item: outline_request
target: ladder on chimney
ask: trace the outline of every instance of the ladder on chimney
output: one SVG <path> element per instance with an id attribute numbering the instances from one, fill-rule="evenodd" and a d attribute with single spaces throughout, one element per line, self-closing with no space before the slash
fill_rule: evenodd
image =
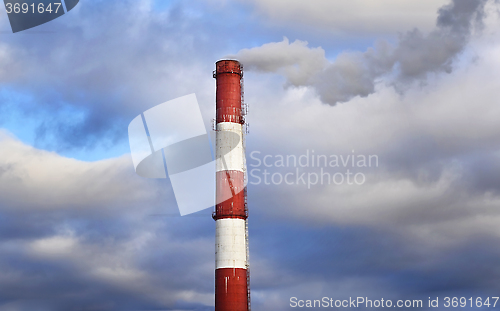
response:
<path id="1" fill-rule="evenodd" d="M 245 189 L 245 211 L 247 215 L 247 219 L 245 219 L 245 234 L 246 254 L 246 263 L 247 283 L 247 291 L 248 311 L 252 310 L 251 309 L 250 290 L 250 273 L 249 256 L 248 229 L 248 215 L 246 186 Z"/>

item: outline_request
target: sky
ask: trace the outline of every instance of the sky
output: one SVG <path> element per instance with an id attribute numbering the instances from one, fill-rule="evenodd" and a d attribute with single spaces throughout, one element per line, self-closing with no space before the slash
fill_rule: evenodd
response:
<path id="1" fill-rule="evenodd" d="M 294 310 L 289 299 L 356 298 L 403 300 L 423 299 L 424 305 L 418 310 L 431 310 L 427 300 L 439 298 L 440 308 L 448 297 L 500 297 L 500 103 L 500 3 L 495 0 L 336 0 L 192 0 L 188 1 L 118 0 L 82 0 L 70 13 L 43 25 L 13 35 L 5 9 L 0 12 L 0 311 L 135 310 L 214 310 L 215 227 L 210 208 L 181 218 L 169 179 L 146 179 L 135 174 L 127 137 L 127 125 L 141 112 L 169 100 L 195 92 L 208 132 L 215 114 L 215 81 L 211 76 L 218 58 L 238 58 L 245 67 L 244 84 L 245 100 L 249 107 L 246 146 L 248 175 L 249 231 L 252 310 L 270 311 Z M 500 309 L 500 302 L 484 309 Z M 482 309 L 468 305 L 463 310 Z"/>

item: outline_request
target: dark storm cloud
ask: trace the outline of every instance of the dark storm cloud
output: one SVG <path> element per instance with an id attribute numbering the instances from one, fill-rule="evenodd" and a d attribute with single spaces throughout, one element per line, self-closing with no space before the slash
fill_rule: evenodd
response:
<path id="1" fill-rule="evenodd" d="M 8 154 L 2 151 L 0 183 L 2 201 L 0 205 L 0 272 L 0 309 L 33 310 L 33 305 L 44 310 L 68 310 L 77 307 L 83 310 L 97 309 L 102 310 L 151 309 L 175 305 L 179 291 L 189 289 L 188 281 L 180 285 L 189 271 L 182 271 L 176 274 L 175 265 L 168 266 L 164 274 L 164 279 L 152 280 L 146 269 L 137 268 L 142 258 L 152 258 L 163 248 L 162 254 L 176 253 L 173 257 L 187 264 L 190 258 L 199 259 L 193 252 L 188 239 L 180 241 L 175 232 L 171 233 L 168 225 L 161 231 L 163 224 L 146 215 L 153 213 L 170 212 L 168 206 L 175 208 L 168 196 L 173 197 L 168 184 L 134 177 L 129 158 L 122 167 L 117 159 L 102 161 L 96 166 L 90 163 L 66 159 L 52 153 L 35 149 L 23 144 L 2 132 L 0 143 L 2 150 L 8 150 Z M 148 295 L 144 286 L 151 283 L 155 283 L 166 292 L 161 303 L 157 292 L 153 298 Z M 155 243 L 147 244 L 150 235 L 159 235 Z M 120 280 L 121 276 L 131 282 L 126 286 L 122 286 Z M 114 187 L 129 187 L 129 191 L 114 191 Z M 160 229 L 155 234 L 151 232 L 153 225 Z M 134 241 L 142 236 L 147 241 Z M 140 192 L 148 194 L 141 199 Z M 126 193 L 133 195 L 125 199 Z M 50 178 L 56 176 L 57 181 Z"/>
<path id="2" fill-rule="evenodd" d="M 397 267 L 392 273 L 395 282 L 400 289 L 412 293 L 430 295 L 439 295 L 452 293 L 469 292 L 472 288 L 475 292 L 484 294 L 497 292 L 500 288 L 496 281 L 500 276 L 500 272 L 497 268 L 497 263 L 500 258 L 500 253 L 495 246 L 499 241 L 498 237 L 487 235 L 475 235 L 469 237 L 456 246 L 445 245 L 445 249 L 424 247 L 416 241 L 407 240 L 405 244 L 399 251 L 412 258 L 411 265 L 403 264 L 397 260 L 392 263 Z"/>
<path id="3" fill-rule="evenodd" d="M 45 237 L 55 233 L 55 229 L 52 227 L 53 221 L 49 218 L 45 217 L 48 215 L 32 212 L 34 213 L 0 213 L 0 240 L 4 241 L 22 239 L 30 239 L 38 237 Z"/>
<path id="4" fill-rule="evenodd" d="M 463 50 L 467 43 L 473 28 L 481 28 L 486 0 L 453 0 L 450 4 L 439 9 L 436 29 L 426 35 L 417 29 L 401 34 L 395 46 L 383 41 L 378 42 L 376 46 L 364 52 L 346 52 L 339 55 L 334 62 L 328 63 L 321 52 L 316 49 L 307 50 L 305 42 L 296 41 L 289 45 L 287 39 L 280 43 L 269 44 L 258 48 L 241 50 L 237 55 L 248 69 L 266 72 L 282 72 L 287 78 L 289 84 L 296 86 L 304 85 L 314 87 L 318 93 L 322 101 L 331 105 L 341 102 L 345 102 L 356 96 L 366 97 L 374 92 L 377 79 L 389 74 L 394 76 L 392 83 L 399 89 L 403 89 L 408 82 L 425 79 L 428 74 L 439 72 L 451 72 L 453 59 Z M 275 57 L 282 54 L 281 58 Z"/>
<path id="5" fill-rule="evenodd" d="M 52 311 L 77 309 L 82 310 L 128 310 L 141 309 L 145 306 L 152 309 L 161 307 L 159 305 L 136 293 L 118 288 L 110 284 L 90 279 L 86 272 L 76 269 L 71 262 L 60 260 L 56 261 L 50 260 L 45 261 L 38 258 L 30 258 L 23 253 L 4 253 L 0 262 L 0 269 L 8 271 L 12 276 L 1 282 L 2 291 L 0 295 L 0 300 L 5 308 L 13 307 L 17 310 L 48 310 Z"/>
<path id="6" fill-rule="evenodd" d="M 0 278 L 0 300 L 23 311 L 33 310 L 33 306 L 53 311 L 66 310 L 78 307 L 83 310 L 169 310 L 211 310 L 207 305 L 195 302 L 189 295 L 206 295 L 211 302 L 213 293 L 214 223 L 208 213 L 203 217 L 174 217 L 158 215 L 149 215 L 152 203 L 167 204 L 168 200 L 156 202 L 134 198 L 121 210 L 106 210 L 108 206 L 91 201 L 86 210 L 59 208 L 55 211 L 36 212 L 27 210 L 19 211 L 1 206 L 4 230 L 0 242 L 0 271 L 9 271 Z M 376 287 L 392 288 L 384 296 L 407 298 L 427 294 L 437 295 L 446 291 L 495 289 L 494 280 L 499 276 L 497 271 L 489 269 L 499 258 L 495 246 L 499 239 L 492 236 L 475 236 L 454 246 L 436 247 L 431 243 L 404 235 L 412 224 L 408 222 L 383 228 L 351 225 L 324 225 L 291 217 L 281 211 L 300 208 L 315 213 L 308 204 L 318 204 L 299 200 L 282 189 L 250 187 L 250 242 L 253 292 L 274 295 L 282 305 L 254 304 L 262 310 L 286 310 L 290 296 L 304 296 L 307 290 L 294 288 L 312 283 L 322 285 L 319 294 L 340 297 L 339 290 L 349 283 L 349 295 L 373 295 Z M 36 244 L 54 237 L 61 237 L 75 240 L 76 246 L 60 253 L 51 251 L 51 243 Z M 370 285 L 352 284 L 352 279 L 361 278 L 361 283 L 371 280 Z M 110 180 L 109 185 L 125 182 L 128 178 Z M 81 191 L 88 189 L 92 181 L 86 177 L 89 181 L 81 186 Z M 323 208 L 337 209 L 333 200 Z M 422 214 L 422 210 L 415 210 L 415 218 Z M 137 277 L 119 279 L 136 273 Z M 479 269 L 467 269 L 477 264 Z M 274 215 L 265 211 L 275 209 Z M 479 259 L 473 254 L 482 254 Z"/>
<path id="7" fill-rule="evenodd" d="M 278 216 L 274 218 L 259 218 L 255 211 L 250 233 L 252 240 L 253 259 L 260 256 L 273 263 L 272 273 L 252 277 L 252 289 L 258 291 L 275 290 L 279 289 L 286 293 L 280 298 L 284 301 L 301 293 L 293 285 L 306 283 L 323 284 L 324 288 L 330 286 L 336 282 L 347 284 L 354 278 L 372 279 L 379 286 L 388 286 L 392 290 L 384 294 L 384 298 L 397 297 L 405 299 L 468 293 L 472 290 L 479 294 L 490 294 L 500 290 L 499 285 L 494 281 L 500 277 L 500 271 L 496 268 L 500 253 L 495 246 L 499 241 L 498 237 L 490 235 L 474 235 L 462 240 L 458 244 L 448 243 L 437 245 L 430 241 L 425 242 L 417 238 L 411 237 L 403 230 L 391 228 L 372 228 L 361 226 L 340 226 L 310 227 L 301 222 L 281 221 Z M 374 295 L 371 291 L 356 285 L 350 288 L 349 293 L 359 296 Z M 339 298 L 340 293 L 326 291 L 309 298 L 321 298 L 322 294 Z M 252 266 L 254 270 L 264 270 L 264 266 L 258 262 Z"/>
<path id="8" fill-rule="evenodd" d="M 94 162 L 86 162 L 64 158 L 54 153 L 35 149 L 2 132 L 0 138 L 0 149 L 9 151 L 1 156 L 0 190 L 2 199 L 0 210 L 0 310 L 48 310 L 52 311 L 77 309 L 82 310 L 145 310 L 164 309 L 181 310 L 207 310 L 213 299 L 213 267 L 214 223 L 209 210 L 200 212 L 194 217 L 179 217 L 172 191 L 167 180 L 148 180 L 135 176 L 129 159 L 120 158 Z"/>
<path id="9" fill-rule="evenodd" d="M 83 310 L 151 310 L 155 309 L 196 310 L 208 310 L 204 304 L 192 302 L 187 295 L 183 300 L 182 292 L 198 293 L 210 296 L 213 291 L 213 248 L 214 238 L 212 234 L 213 221 L 209 216 L 205 218 L 155 217 L 131 218 L 125 214 L 101 216 L 73 211 L 35 212 L 31 215 L 23 216 L 15 212 L 2 212 L 0 218 L 12 222 L 7 226 L 2 222 L 0 245 L 2 256 L 0 260 L 0 289 L 0 306 L 15 306 L 20 310 L 32 310 L 33 305 L 52 311 L 76 309 Z M 54 236 L 76 239 L 78 244 L 69 252 L 62 246 L 54 251 L 47 245 Z M 201 236 L 193 234 L 188 238 L 178 233 L 190 227 L 208 226 Z M 137 244 L 133 241 L 143 234 L 153 237 Z M 128 282 L 124 285 L 120 278 L 122 274 Z"/>

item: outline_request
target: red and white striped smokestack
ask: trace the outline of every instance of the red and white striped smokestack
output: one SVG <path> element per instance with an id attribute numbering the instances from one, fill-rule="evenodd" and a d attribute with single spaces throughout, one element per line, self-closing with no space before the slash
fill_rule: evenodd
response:
<path id="1" fill-rule="evenodd" d="M 246 171 L 245 164 L 245 152 L 243 132 L 244 118 L 242 108 L 242 84 L 243 70 L 239 62 L 235 60 L 221 60 L 216 63 L 216 69 L 213 73 L 216 83 L 216 186 L 216 197 L 217 203 L 213 217 L 216 222 L 216 259 L 215 282 L 215 311 L 246 311 L 250 310 L 247 240 L 247 216 L 245 178 Z M 221 202 L 226 198 L 231 198 Z"/>

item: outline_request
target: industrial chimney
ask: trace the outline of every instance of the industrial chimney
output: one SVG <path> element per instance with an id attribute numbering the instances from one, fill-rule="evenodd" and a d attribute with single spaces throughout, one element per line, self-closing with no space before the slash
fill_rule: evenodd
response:
<path id="1" fill-rule="evenodd" d="M 235 60 L 221 60 L 216 63 L 216 70 L 212 73 L 216 81 L 216 174 L 216 205 L 213 217 L 216 222 L 216 243 L 215 298 L 215 311 L 250 311 L 250 295 L 248 261 L 248 238 L 246 192 L 246 170 L 244 134 L 245 112 L 242 103 L 243 70 L 241 64 Z"/>

